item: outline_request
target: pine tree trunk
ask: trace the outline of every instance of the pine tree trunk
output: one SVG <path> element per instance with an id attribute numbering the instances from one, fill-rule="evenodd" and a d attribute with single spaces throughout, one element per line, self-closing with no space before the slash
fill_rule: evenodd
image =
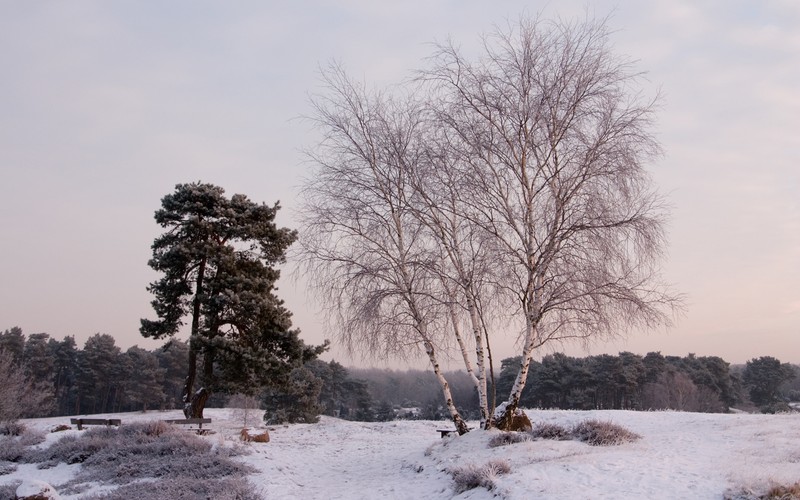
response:
<path id="1" fill-rule="evenodd" d="M 185 409 L 186 418 L 203 418 L 203 412 L 207 401 L 210 396 L 210 392 L 204 387 L 198 390 L 192 397 L 188 405 L 187 404 L 188 413 Z"/>
<path id="2" fill-rule="evenodd" d="M 207 388 L 212 384 L 213 368 L 213 351 L 206 351 L 203 363 L 203 387 L 193 394 L 188 407 L 188 413 L 187 418 L 203 418 L 203 414 L 206 403 L 212 392 Z"/>
<path id="3" fill-rule="evenodd" d="M 197 340 L 199 333 L 199 327 L 201 303 L 201 295 L 203 291 L 203 283 L 206 264 L 206 260 L 204 257 L 199 264 L 195 294 L 193 301 L 193 306 L 191 332 L 189 342 L 189 350 L 188 371 L 182 394 L 182 400 L 184 404 L 183 412 L 186 418 L 194 418 L 190 416 L 194 413 L 195 400 L 194 385 L 196 377 L 197 365 L 197 355 L 198 349 Z"/>
<path id="4" fill-rule="evenodd" d="M 192 345 L 195 343 L 193 339 L 190 339 L 189 346 L 188 374 L 185 380 L 182 396 L 184 414 L 186 418 L 191 418 L 192 411 L 193 387 L 196 374 L 196 367 L 197 353 L 196 348 Z"/>

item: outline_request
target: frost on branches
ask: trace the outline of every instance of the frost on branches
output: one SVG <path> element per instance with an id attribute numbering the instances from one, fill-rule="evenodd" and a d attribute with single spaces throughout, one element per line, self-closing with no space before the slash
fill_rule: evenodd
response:
<path id="1" fill-rule="evenodd" d="M 664 244 L 663 223 L 667 213 L 644 167 L 661 152 L 652 132 L 655 99 L 643 98 L 640 79 L 629 62 L 612 53 L 605 21 L 551 21 L 522 18 L 519 23 L 486 36 L 482 55 L 468 58 L 453 44 L 440 45 L 411 85 L 393 88 L 393 92 L 371 91 L 348 78 L 342 67 L 334 66 L 322 75 L 329 91 L 314 100 L 316 121 L 325 138 L 309 153 L 317 168 L 303 190 L 302 252 L 309 278 L 338 327 L 340 338 L 352 348 L 380 358 L 425 354 L 441 384 L 443 397 L 459 432 L 466 431 L 439 365 L 443 354 L 461 358 L 478 391 L 483 426 L 505 426 L 514 419 L 533 356 L 545 342 L 622 334 L 632 327 L 649 328 L 668 323 L 681 300 L 663 284 L 658 266 Z M 487 389 L 487 373 L 492 374 L 491 341 L 497 322 L 519 330 L 520 360 L 511 394 L 498 415 Z"/>

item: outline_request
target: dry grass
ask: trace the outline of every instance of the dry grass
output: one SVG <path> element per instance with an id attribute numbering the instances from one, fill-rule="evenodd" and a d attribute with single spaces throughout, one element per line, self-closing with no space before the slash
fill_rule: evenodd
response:
<path id="1" fill-rule="evenodd" d="M 764 488 L 758 488 L 754 490 L 749 488 L 744 488 L 739 490 L 726 492 L 723 496 L 723 500 L 800 500 L 800 481 L 790 485 L 772 485 L 764 494 L 757 491 L 764 491 Z"/>
<path id="2" fill-rule="evenodd" d="M 780 485 L 772 487 L 766 494 L 760 497 L 763 500 L 800 500 L 800 482 L 798 482 L 788 486 Z"/>
<path id="3" fill-rule="evenodd" d="M 534 426 L 530 432 L 506 432 L 495 435 L 487 442 L 490 448 L 509 445 L 534 439 L 567 440 L 577 440 L 593 446 L 612 446 L 634 441 L 641 439 L 639 435 L 619 425 L 609 422 L 594 420 L 588 420 L 578 423 L 569 429 L 557 424 L 549 423 L 540 423 Z"/>
<path id="4" fill-rule="evenodd" d="M 66 435 L 46 448 L 34 448 L 20 444 L 21 438 L 2 437 L 17 442 L 14 461 L 36 463 L 39 468 L 50 468 L 60 463 L 83 464 L 73 480 L 58 486 L 61 494 L 83 494 L 94 482 L 118 488 L 96 498 L 223 498 L 254 499 L 259 498 L 244 477 L 255 470 L 231 457 L 250 451 L 242 447 L 213 446 L 207 440 L 160 421 L 125 424 L 118 428 L 97 427 L 78 434 Z"/>
<path id="5" fill-rule="evenodd" d="M 638 440 L 641 436 L 619 425 L 608 421 L 589 420 L 576 424 L 572 431 L 573 438 L 593 446 L 610 446 L 617 445 Z"/>
<path id="6" fill-rule="evenodd" d="M 454 489 L 457 494 L 479 487 L 483 487 L 489 490 L 495 489 L 495 479 L 499 476 L 511 472 L 511 467 L 508 461 L 501 459 L 494 459 L 481 466 L 470 464 L 464 466 L 451 469 L 448 472 L 452 475 L 455 484 Z"/>
<path id="7" fill-rule="evenodd" d="M 6 484 L 0 485 L 0 499 L 16 499 L 16 491 L 17 487 L 21 484 L 21 481 L 16 481 Z"/>
<path id="8" fill-rule="evenodd" d="M 542 422 L 535 425 L 530 432 L 530 435 L 534 438 L 554 440 L 566 440 L 571 439 L 572 435 L 571 431 L 561 425 L 550 423 L 546 423 Z"/>
<path id="9" fill-rule="evenodd" d="M 489 438 L 488 447 L 493 448 L 531 440 L 532 439 L 530 435 L 526 433 L 516 432 L 501 432 Z"/>

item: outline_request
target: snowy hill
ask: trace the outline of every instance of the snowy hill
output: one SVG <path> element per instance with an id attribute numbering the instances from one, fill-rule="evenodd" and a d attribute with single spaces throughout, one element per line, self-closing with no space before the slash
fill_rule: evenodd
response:
<path id="1" fill-rule="evenodd" d="M 641 436 L 637 441 L 615 446 L 594 446 L 578 441 L 536 440 L 494 447 L 488 444 L 499 432 L 472 432 L 464 436 L 440 439 L 436 430 L 448 423 L 427 421 L 399 421 L 384 423 L 361 423 L 323 417 L 320 423 L 270 427 L 271 442 L 245 445 L 253 452 L 234 458 L 252 466 L 257 472 L 246 477 L 262 498 L 345 499 L 390 498 L 407 499 L 470 498 L 549 499 L 572 498 L 613 499 L 636 498 L 669 498 L 714 499 L 749 491 L 760 493 L 777 484 L 790 485 L 800 480 L 800 414 L 777 415 L 709 414 L 666 412 L 592 411 L 588 412 L 531 410 L 527 412 L 534 423 L 552 423 L 565 427 L 590 419 L 618 424 Z M 19 464 L 14 472 L 0 476 L 0 486 L 28 478 L 45 481 L 57 488 L 78 473 L 80 463 L 40 469 L 34 464 Z M 217 446 L 235 446 L 244 421 L 240 411 L 227 409 L 208 409 L 205 416 L 212 417 L 214 434 L 201 437 Z M 451 471 L 471 465 L 479 469 L 492 461 L 506 464 L 511 472 L 491 476 L 492 490 L 480 486 L 457 494 Z M 180 417 L 180 411 L 106 415 L 99 418 L 118 417 L 125 423 Z M 70 421 L 68 417 L 25 420 L 29 428 L 45 431 Z M 68 435 L 80 434 L 75 430 L 47 434 L 44 447 Z M 88 492 L 61 498 L 80 498 Z"/>

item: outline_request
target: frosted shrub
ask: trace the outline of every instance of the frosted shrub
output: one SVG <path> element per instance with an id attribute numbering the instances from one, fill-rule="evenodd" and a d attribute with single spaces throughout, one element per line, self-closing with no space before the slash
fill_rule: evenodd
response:
<path id="1" fill-rule="evenodd" d="M 13 463 L 9 462 L 0 462 L 0 476 L 10 474 L 16 471 L 17 469 L 17 465 Z M 4 498 L 1 495 L 0 498 Z"/>
<path id="2" fill-rule="evenodd" d="M 83 464 L 77 475 L 67 486 L 71 491 L 81 491 L 82 483 L 99 481 L 109 484 L 122 484 L 135 483 L 129 486 L 152 492 L 150 498 L 256 498 L 244 496 L 207 495 L 201 491 L 215 491 L 221 479 L 234 480 L 254 471 L 248 466 L 232 460 L 232 456 L 243 453 L 242 448 L 214 447 L 207 441 L 195 435 L 161 422 L 148 422 L 124 425 L 119 428 L 92 428 L 79 435 L 68 435 L 44 450 L 29 450 L 25 458 L 28 462 L 53 464 L 59 462 Z M 193 484 L 191 488 L 186 485 L 187 496 L 158 496 L 157 492 L 169 487 L 178 480 Z M 110 498 L 149 498 L 136 493 Z M 147 486 L 139 485 L 136 481 L 157 478 L 157 482 L 147 481 Z"/>
<path id="3" fill-rule="evenodd" d="M 21 484 L 21 481 L 16 481 L 9 484 L 0 485 L 0 499 L 16 499 L 16 491 L 17 487 Z"/>
<path id="4" fill-rule="evenodd" d="M 490 461 L 482 466 L 471 464 L 465 466 L 452 469 L 448 471 L 453 478 L 455 484 L 454 488 L 456 493 L 461 493 L 465 491 L 479 487 L 484 487 L 491 491 L 495 486 L 495 480 L 497 476 L 509 473 L 511 470 L 510 464 L 506 460 L 498 459 Z"/>
<path id="5" fill-rule="evenodd" d="M 43 432 L 34 430 L 27 430 L 20 435 L 19 440 L 20 444 L 24 446 L 31 446 L 39 444 L 45 441 L 45 435 Z"/>
<path id="6" fill-rule="evenodd" d="M 25 455 L 25 447 L 15 438 L 7 436 L 0 436 L 0 461 L 17 462 Z"/>
<path id="7" fill-rule="evenodd" d="M 28 450 L 25 456 L 24 460 L 29 463 L 35 463 L 52 461 L 56 462 L 64 462 L 68 464 L 81 463 L 89 456 L 95 453 L 108 443 L 105 440 L 97 436 L 94 429 L 85 432 L 80 439 L 75 435 L 67 435 L 47 448 L 36 450 Z"/>
<path id="8" fill-rule="evenodd" d="M 159 500 L 167 498 L 171 500 L 194 500 L 199 498 L 241 500 L 259 500 L 267 496 L 256 492 L 254 486 L 242 477 L 234 477 L 230 478 L 199 479 L 195 478 L 178 478 L 168 481 L 161 481 L 157 483 L 147 482 L 139 482 L 122 486 L 111 492 L 103 494 L 84 496 L 86 500 L 128 500 L 132 499 L 145 500 Z"/>
<path id="9" fill-rule="evenodd" d="M 26 429 L 26 425 L 18 421 L 2 421 L 0 424 L 0 435 L 11 436 L 18 436 L 22 434 Z"/>
<path id="10" fill-rule="evenodd" d="M 516 432 L 502 432 L 490 438 L 488 443 L 488 447 L 493 448 L 531 440 L 530 436 L 526 433 Z"/>
<path id="11" fill-rule="evenodd" d="M 723 496 L 723 500 L 796 500 L 800 499 L 800 481 L 790 485 L 774 485 L 765 492 L 760 494 L 748 488 L 743 489 L 736 491 L 727 491 Z M 762 491 L 765 490 L 758 488 Z"/>
<path id="12" fill-rule="evenodd" d="M 640 436 L 618 425 L 611 422 L 605 422 L 594 420 L 589 420 L 576 424 L 572 431 L 574 439 L 587 443 L 593 446 L 608 446 L 617 445 L 638 440 Z"/>
<path id="13" fill-rule="evenodd" d="M 550 423 L 537 423 L 530 432 L 530 435 L 534 438 L 556 440 L 566 440 L 571 438 L 571 432 L 561 425 Z"/>
<path id="14" fill-rule="evenodd" d="M 242 394 L 237 394 L 230 397 L 227 403 L 227 407 L 235 409 L 234 415 L 241 423 L 241 427 L 249 427 L 259 422 L 262 416 L 261 411 L 261 403 L 259 399 L 253 396 L 249 396 Z"/>
<path id="15" fill-rule="evenodd" d="M 800 499 L 800 482 L 798 482 L 788 486 L 781 485 L 772 487 L 766 494 L 760 498 L 765 500 L 795 500 Z"/>

